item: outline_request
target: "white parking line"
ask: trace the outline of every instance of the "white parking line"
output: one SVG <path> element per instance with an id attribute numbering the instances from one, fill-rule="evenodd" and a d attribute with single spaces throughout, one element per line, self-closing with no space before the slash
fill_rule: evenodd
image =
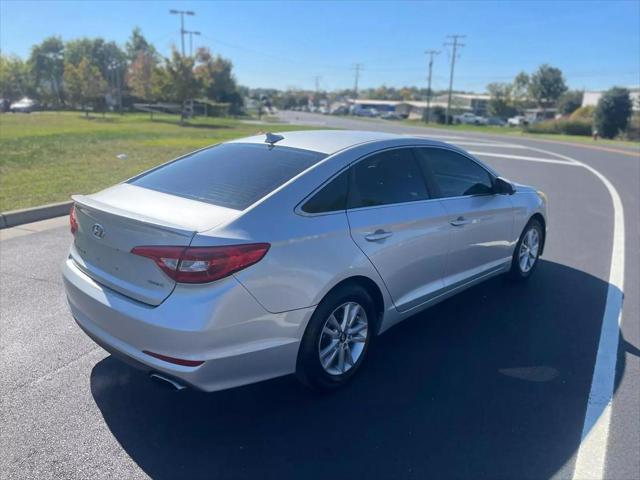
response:
<path id="1" fill-rule="evenodd" d="M 614 215 L 613 242 L 607 294 L 597 353 L 581 438 L 581 442 L 577 455 L 573 476 L 573 480 L 603 479 L 605 474 L 606 458 L 616 371 L 617 355 L 623 304 L 625 256 L 625 230 L 623 205 L 619 193 L 610 181 L 596 169 L 573 158 L 541 149 L 528 147 L 533 151 L 554 156 L 585 168 L 593 174 L 605 185 L 612 199 Z"/>
<path id="2" fill-rule="evenodd" d="M 547 158 L 524 156 L 507 154 L 491 152 L 475 151 L 469 151 L 472 155 L 493 157 L 500 158 L 532 161 L 544 163 L 559 164 L 569 166 L 578 166 L 577 163 Z"/>

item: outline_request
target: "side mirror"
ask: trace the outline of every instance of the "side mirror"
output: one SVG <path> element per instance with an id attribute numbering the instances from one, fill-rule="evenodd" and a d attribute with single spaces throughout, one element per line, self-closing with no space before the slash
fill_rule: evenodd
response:
<path id="1" fill-rule="evenodd" d="M 493 186 L 495 194 L 507 195 L 511 195 L 515 193 L 515 189 L 513 185 L 508 181 L 501 177 L 497 177 L 494 181 L 494 186 Z"/>

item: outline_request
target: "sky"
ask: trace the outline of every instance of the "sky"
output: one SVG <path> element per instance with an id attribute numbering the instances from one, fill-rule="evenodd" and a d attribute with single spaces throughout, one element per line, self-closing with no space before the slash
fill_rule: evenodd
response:
<path id="1" fill-rule="evenodd" d="M 454 89 L 482 92 L 489 82 L 509 82 L 520 71 L 532 72 L 541 64 L 546 63 L 561 68 L 571 89 L 602 90 L 614 85 L 640 86 L 640 0 L 616 1 L 479 1 L 422 2 L 330 1 L 262 2 L 164 1 L 34 1 L 0 0 L 0 51 L 28 58 L 31 46 L 53 34 L 67 40 L 85 36 L 98 36 L 124 44 L 135 26 L 166 56 L 174 45 L 180 47 L 180 21 L 178 16 L 168 14 L 170 9 L 193 10 L 196 16 L 185 17 L 185 29 L 201 31 L 201 36 L 194 38 L 194 46 L 204 46 L 232 60 L 236 77 L 240 84 L 252 87 L 313 89 L 318 75 L 321 90 L 353 88 L 356 62 L 362 64 L 360 88 L 411 85 L 427 87 L 427 59 L 425 50 L 434 49 L 442 51 L 434 60 L 433 89 L 445 89 L 448 85 L 452 49 L 445 44 L 450 34 L 467 35 L 455 65 Z"/>

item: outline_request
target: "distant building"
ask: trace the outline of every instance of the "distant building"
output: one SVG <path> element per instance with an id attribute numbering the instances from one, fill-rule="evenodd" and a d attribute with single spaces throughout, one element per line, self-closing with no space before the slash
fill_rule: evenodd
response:
<path id="1" fill-rule="evenodd" d="M 582 107 L 589 106 L 596 106 L 601 97 L 604 92 L 598 91 L 584 91 L 583 96 Z M 640 111 L 640 87 L 632 87 L 628 88 L 630 93 L 630 97 L 632 101 L 632 105 L 633 111 Z"/>

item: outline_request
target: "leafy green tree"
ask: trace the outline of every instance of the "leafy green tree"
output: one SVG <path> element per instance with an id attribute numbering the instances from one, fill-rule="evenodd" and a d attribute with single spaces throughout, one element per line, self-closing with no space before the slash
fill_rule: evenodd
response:
<path id="1" fill-rule="evenodd" d="M 13 101 L 32 94 L 33 88 L 31 77 L 28 65 L 21 59 L 15 56 L 8 56 L 0 55 L 0 97 Z"/>
<path id="2" fill-rule="evenodd" d="M 106 84 L 99 70 L 96 66 L 91 64 L 87 58 L 83 58 L 77 65 L 68 62 L 65 64 L 64 77 L 64 81 L 71 101 L 80 104 L 87 117 L 88 115 L 87 105 L 93 104 L 95 108 L 101 97 L 105 95 Z"/>
<path id="3" fill-rule="evenodd" d="M 143 52 L 157 59 L 158 54 L 154 46 L 145 39 L 140 28 L 136 26 L 133 30 L 130 37 L 125 46 L 126 56 L 131 63 L 137 59 L 140 52 Z"/>
<path id="4" fill-rule="evenodd" d="M 153 102 L 159 100 L 166 91 L 166 75 L 164 70 L 159 67 L 156 57 L 149 51 L 140 50 L 134 60 L 129 67 L 127 81 L 133 95 L 148 102 Z M 151 111 L 150 116 L 153 120 L 153 112 Z"/>
<path id="5" fill-rule="evenodd" d="M 583 92 L 579 90 L 571 90 L 562 95 L 558 102 L 558 111 L 563 115 L 570 115 L 579 108 L 581 107 L 583 98 Z"/>
<path id="6" fill-rule="evenodd" d="M 196 54 L 197 65 L 195 68 L 195 75 L 203 88 L 203 92 L 207 98 L 217 102 L 230 104 L 232 113 L 239 113 L 243 103 L 242 97 L 240 96 L 235 79 L 232 73 L 233 66 L 230 60 L 225 59 L 218 55 L 214 58 L 209 49 L 205 48 L 199 48 Z"/>
<path id="7" fill-rule="evenodd" d="M 64 56 L 65 46 L 61 38 L 53 36 L 47 38 L 40 43 L 33 46 L 31 52 L 28 62 L 32 77 L 39 96 L 41 100 L 59 105 L 64 103 L 63 81 L 64 67 Z"/>
<path id="8" fill-rule="evenodd" d="M 622 132 L 626 130 L 632 111 L 632 103 L 629 92 L 626 88 L 614 87 L 604 92 L 598 103 L 594 114 L 595 127 L 600 135 L 604 138 L 613 138 Z"/>
<path id="9" fill-rule="evenodd" d="M 506 83 L 491 83 L 486 87 L 490 95 L 490 99 L 488 103 L 489 115 L 503 118 L 507 118 L 516 114 L 517 110 L 514 106 L 512 100 L 512 95 L 513 85 Z"/>
<path id="10" fill-rule="evenodd" d="M 167 74 L 171 87 L 169 93 L 172 100 L 182 103 L 181 118 L 181 123 L 184 123 L 186 102 L 196 97 L 200 90 L 201 85 L 194 73 L 194 58 L 183 56 L 174 48 L 171 57 L 165 60 Z"/>
<path id="11" fill-rule="evenodd" d="M 546 64 L 542 64 L 538 69 L 531 77 L 530 81 L 529 90 L 530 95 L 536 102 L 543 109 L 556 104 L 559 98 L 568 90 L 563 76 L 561 70 Z"/>

